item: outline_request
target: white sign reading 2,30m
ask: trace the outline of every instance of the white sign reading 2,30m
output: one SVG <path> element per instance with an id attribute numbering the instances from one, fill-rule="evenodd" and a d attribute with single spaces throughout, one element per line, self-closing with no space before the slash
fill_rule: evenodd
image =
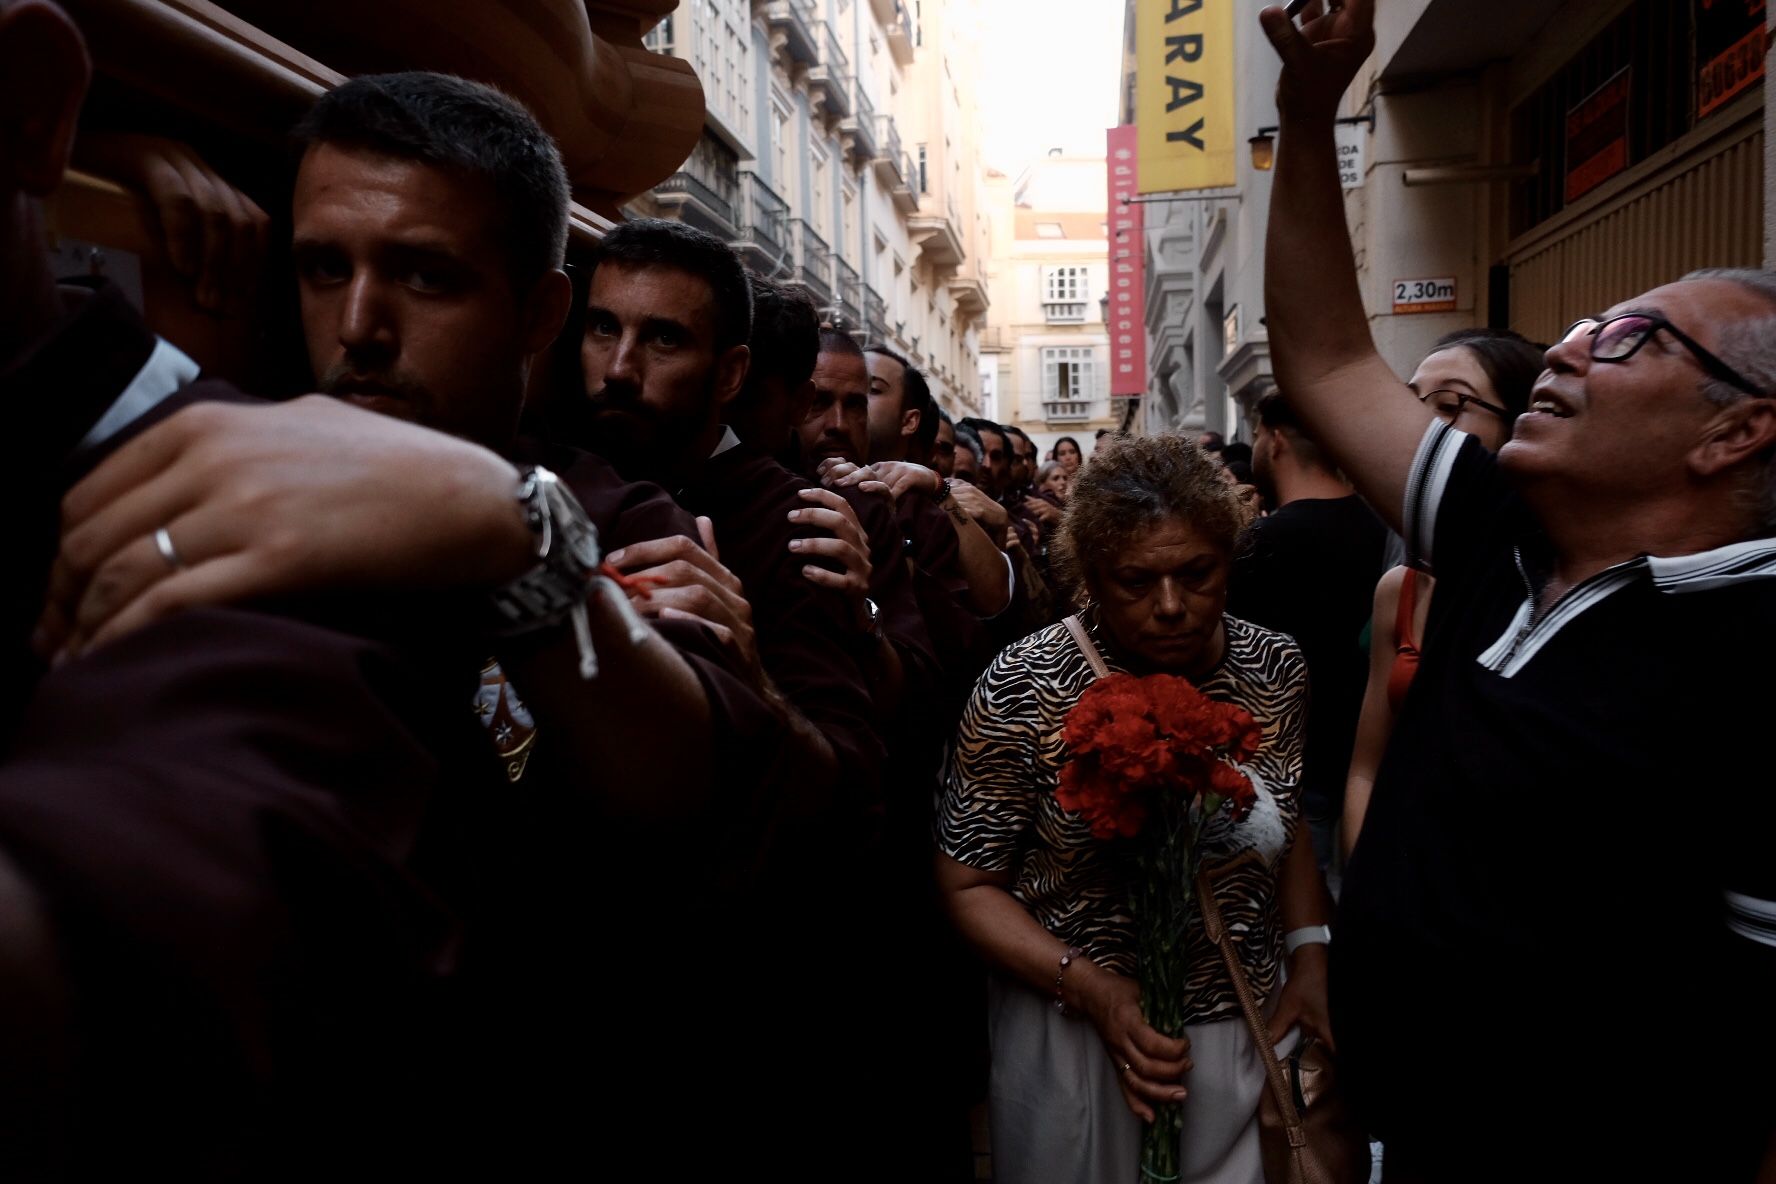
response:
<path id="1" fill-rule="evenodd" d="M 1457 308 L 1455 277 L 1395 279 L 1393 290 L 1393 313 L 1422 313 L 1452 311 Z"/>

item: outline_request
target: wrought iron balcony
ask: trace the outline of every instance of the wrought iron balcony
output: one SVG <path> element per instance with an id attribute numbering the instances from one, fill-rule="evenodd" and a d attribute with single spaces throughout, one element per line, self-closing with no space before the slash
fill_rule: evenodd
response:
<path id="1" fill-rule="evenodd" d="M 879 181 L 887 188 L 910 187 L 914 175 L 908 166 L 909 158 L 902 148 L 895 119 L 890 115 L 879 115 L 876 121 L 876 154 L 874 160 Z"/>
<path id="2" fill-rule="evenodd" d="M 883 22 L 889 47 L 896 61 L 903 66 L 910 65 L 913 60 L 917 36 L 911 17 L 903 0 L 894 0 L 892 15 Z"/>
<path id="3" fill-rule="evenodd" d="M 894 159 L 904 169 L 908 156 L 904 151 L 899 137 L 897 123 L 892 115 L 878 116 L 879 130 L 878 142 L 883 156 Z M 910 180 L 913 174 L 910 170 L 905 170 L 902 176 Z"/>
<path id="4" fill-rule="evenodd" d="M 871 342 L 882 342 L 888 340 L 889 332 L 886 301 L 873 288 L 866 285 L 864 289 L 864 326 Z"/>
<path id="5" fill-rule="evenodd" d="M 771 0 L 764 11 L 771 35 L 773 48 L 783 50 L 792 62 L 811 66 L 819 60 L 820 43 L 816 39 L 816 30 L 821 26 L 811 0 Z"/>
<path id="6" fill-rule="evenodd" d="M 826 243 L 808 222 L 797 220 L 794 224 L 797 252 L 797 278 L 809 291 L 818 307 L 825 309 L 833 304 L 832 256 Z"/>
<path id="7" fill-rule="evenodd" d="M 858 273 L 837 252 L 831 255 L 834 275 L 834 297 L 833 308 L 836 320 L 843 328 L 853 331 L 864 327 L 864 287 Z"/>
<path id="8" fill-rule="evenodd" d="M 829 25 L 823 29 L 824 43 L 821 59 L 810 71 L 808 78 L 812 97 L 817 107 L 830 119 L 847 119 L 853 112 L 852 85 L 848 61 Z"/>
<path id="9" fill-rule="evenodd" d="M 911 153 L 903 153 L 901 171 L 904 181 L 895 184 L 892 189 L 892 195 L 897 205 L 903 213 L 913 214 L 919 208 L 920 196 L 917 184 L 917 168 L 915 160 Z"/>
<path id="10" fill-rule="evenodd" d="M 860 77 L 852 80 L 854 102 L 851 115 L 841 120 L 840 129 L 847 149 L 859 163 L 867 162 L 875 158 L 877 151 L 876 127 L 877 119 L 873 106 L 863 88 Z"/>
<path id="11" fill-rule="evenodd" d="M 1050 422 L 1078 422 L 1092 419 L 1097 401 L 1089 398 L 1077 399 L 1048 399 L 1043 399 L 1044 418 Z"/>
<path id="12" fill-rule="evenodd" d="M 732 238 L 735 232 L 735 212 L 732 198 L 724 195 L 689 172 L 679 171 L 660 182 L 654 189 L 655 198 L 667 214 L 725 239 Z"/>
<path id="13" fill-rule="evenodd" d="M 742 259 L 762 274 L 770 275 L 786 257 L 790 247 L 789 208 L 787 203 L 767 186 L 756 173 L 744 173 L 741 178 L 740 216 L 735 229 L 734 244 Z"/>
<path id="14" fill-rule="evenodd" d="M 1084 323 L 1087 318 L 1088 304 L 1083 301 L 1043 301 L 1043 309 L 1046 322 L 1053 324 L 1075 324 Z"/>

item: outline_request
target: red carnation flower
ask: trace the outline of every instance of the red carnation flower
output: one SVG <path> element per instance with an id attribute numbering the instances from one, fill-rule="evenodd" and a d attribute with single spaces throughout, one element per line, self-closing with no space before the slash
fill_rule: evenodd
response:
<path id="1" fill-rule="evenodd" d="M 1086 820 L 1096 837 L 1133 837 L 1145 822 L 1152 793 L 1179 793 L 1190 800 L 1210 792 L 1231 800 L 1236 817 L 1242 816 L 1256 797 L 1249 780 L 1220 758 L 1249 759 L 1262 739 L 1262 730 L 1250 714 L 1240 708 L 1208 698 L 1183 678 L 1163 674 L 1139 678 L 1125 674 L 1102 677 L 1085 690 L 1064 721 L 1063 736 L 1071 752 L 1055 794 L 1062 808 Z"/>

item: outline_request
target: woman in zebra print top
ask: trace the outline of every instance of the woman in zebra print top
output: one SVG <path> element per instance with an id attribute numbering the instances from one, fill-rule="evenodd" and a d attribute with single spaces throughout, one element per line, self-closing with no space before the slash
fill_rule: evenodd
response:
<path id="1" fill-rule="evenodd" d="M 948 768 L 938 824 L 940 886 L 959 929 L 996 970 L 989 1018 L 993 1062 L 990 1102 L 995 1178 L 1013 1184 L 1137 1180 L 1140 1125 L 1153 1103 L 1189 1094 L 1184 1106 L 1183 1181 L 1263 1184 L 1255 1113 L 1264 1075 L 1225 969 L 1195 917 L 1185 931 L 1192 969 L 1185 991 L 1186 1040 L 1168 1040 L 1141 1021 L 1131 923 L 1124 904 L 1127 873 L 1118 847 L 1093 838 L 1086 823 L 1062 810 L 1053 795 L 1066 754 L 1062 721 L 1093 677 L 1090 663 L 1065 626 L 1056 624 L 1005 649 L 981 677 L 963 716 Z M 1255 993 L 1268 1002 L 1278 1033 L 1295 1021 L 1325 1038 L 1324 946 L 1303 946 L 1291 960 L 1283 990 L 1283 931 L 1323 923 L 1329 906 L 1299 819 L 1298 794 L 1307 690 L 1305 666 L 1294 640 L 1224 615 L 1226 576 L 1241 514 L 1214 461 L 1187 439 L 1176 435 L 1110 441 L 1082 469 L 1057 541 L 1060 570 L 1082 596 L 1082 621 L 1112 671 L 1183 674 L 1207 694 L 1247 708 L 1263 726 L 1264 743 L 1245 769 L 1259 792 L 1259 804 L 1237 824 L 1220 814 L 1204 831 L 1204 861 L 1218 874 L 1216 895 Z"/>

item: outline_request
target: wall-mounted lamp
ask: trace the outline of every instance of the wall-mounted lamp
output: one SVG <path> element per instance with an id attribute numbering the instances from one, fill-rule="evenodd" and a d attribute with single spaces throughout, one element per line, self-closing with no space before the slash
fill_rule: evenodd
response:
<path id="1" fill-rule="evenodd" d="M 1275 138 L 1280 129 L 1274 126 L 1261 127 L 1249 141 L 1253 169 L 1260 171 L 1269 171 L 1274 167 L 1275 151 Z M 1335 123 L 1339 125 L 1366 124 L 1373 132 L 1376 115 L 1371 111 L 1362 115 L 1336 118 Z"/>
<path id="2" fill-rule="evenodd" d="M 1275 134 L 1280 130 L 1275 126 L 1260 128 L 1257 133 L 1249 139 L 1252 167 L 1258 171 L 1270 171 L 1274 165 Z"/>

